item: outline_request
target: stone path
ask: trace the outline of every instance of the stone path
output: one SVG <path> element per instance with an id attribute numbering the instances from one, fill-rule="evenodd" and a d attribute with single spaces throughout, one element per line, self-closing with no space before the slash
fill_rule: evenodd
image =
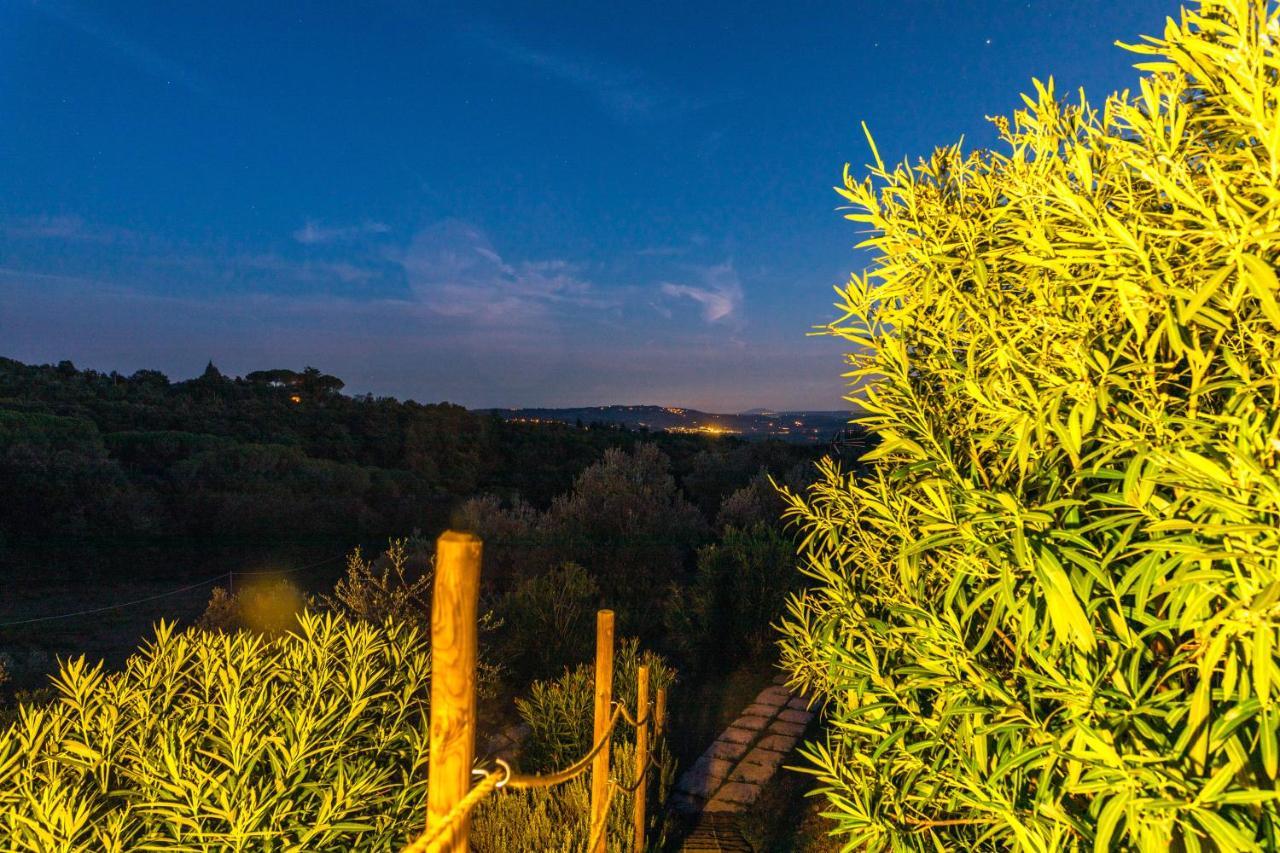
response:
<path id="1" fill-rule="evenodd" d="M 737 830 L 735 816 L 752 804 L 803 735 L 814 716 L 806 699 L 794 695 L 779 683 L 784 679 L 780 675 L 773 685 L 764 689 L 755 699 L 679 779 L 671 803 L 676 811 L 699 816 L 692 832 L 687 836 L 681 849 L 685 851 L 751 851 Z"/>
<path id="2" fill-rule="evenodd" d="M 680 850 L 699 853 L 755 853 L 754 848 L 742 835 L 737 823 L 738 814 L 729 812 L 702 813 L 693 829 L 682 841 Z"/>

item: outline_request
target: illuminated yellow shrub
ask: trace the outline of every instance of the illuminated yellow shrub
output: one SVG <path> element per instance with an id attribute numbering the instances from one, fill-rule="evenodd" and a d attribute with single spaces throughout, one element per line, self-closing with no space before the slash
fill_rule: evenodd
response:
<path id="1" fill-rule="evenodd" d="M 117 674 L 107 675 L 80 660 L 64 664 L 55 682 L 62 699 L 47 707 L 22 710 L 19 721 L 0 735 L 0 838 L 5 851 L 236 850 L 396 850 L 420 830 L 426 775 L 429 660 L 426 637 L 412 629 L 347 622 L 337 618 L 303 615 L 294 632 L 271 637 L 247 633 L 177 632 L 161 624 L 154 639 Z"/>
<path id="2" fill-rule="evenodd" d="M 1208 1 L 1144 43 L 1141 88 L 1110 97 L 1100 109 L 1042 86 L 1011 119 L 996 119 L 1003 141 L 996 153 L 945 148 L 917 166 L 876 167 L 864 181 L 847 175 L 843 191 L 878 260 L 840 292 L 847 314 L 828 330 L 855 345 L 848 361 L 880 444 L 861 479 L 828 465 L 815 488 L 792 498 L 791 514 L 805 528 L 805 562 L 818 585 L 792 602 L 783 648 L 794 677 L 827 699 L 832 721 L 830 738 L 808 750 L 846 841 L 879 849 L 1277 849 L 1280 587 L 1280 107 L 1280 28 L 1275 0 Z"/>

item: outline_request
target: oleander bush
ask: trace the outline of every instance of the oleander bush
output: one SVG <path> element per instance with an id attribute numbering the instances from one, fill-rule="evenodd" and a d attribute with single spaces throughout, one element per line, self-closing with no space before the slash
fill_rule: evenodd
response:
<path id="1" fill-rule="evenodd" d="M 828 798 L 835 830 L 852 849 L 1197 850 L 1277 849 L 1280 578 L 1280 61 L 1280 13 L 1274 0 L 1207 0 L 1132 49 L 1143 56 L 1139 89 L 1110 96 L 1101 109 L 1042 84 L 1013 117 L 995 119 L 1003 143 L 997 152 L 943 148 L 915 165 L 876 165 L 865 180 L 846 174 L 843 190 L 877 260 L 839 292 L 845 315 L 826 330 L 852 343 L 850 375 L 879 445 L 861 476 L 826 461 L 818 484 L 791 499 L 790 514 L 803 527 L 803 561 L 816 586 L 792 598 L 782 647 L 796 682 L 826 698 L 830 736 L 806 750 Z"/>
<path id="2" fill-rule="evenodd" d="M 502 792 L 481 802 L 472 821 L 471 847 L 480 853 L 567 853 L 587 850 L 590 839 L 590 772 L 556 787 Z M 515 700 L 523 722 L 529 729 L 518 762 L 523 773 L 548 773 L 568 767 L 593 747 L 594 666 L 584 664 L 564 671 L 558 679 L 534 682 L 527 697 Z M 635 786 L 635 729 L 620 718 L 611 737 L 611 779 L 615 783 L 606 826 L 605 846 L 607 851 L 631 851 L 633 794 L 625 790 Z M 669 688 L 675 681 L 675 673 L 660 655 L 641 650 L 635 638 L 622 638 L 615 650 L 614 695 L 633 714 L 637 708 L 636 675 L 639 665 L 650 666 L 650 702 L 654 701 L 658 688 Z M 647 784 L 651 804 L 647 811 L 649 842 L 660 845 L 669 828 L 661 806 L 675 781 L 675 762 L 664 739 L 655 739 L 651 728 L 652 767 Z"/>
<path id="3" fill-rule="evenodd" d="M 474 853 L 587 853 L 590 840 L 590 773 L 556 787 L 502 792 L 481 802 L 473 816 L 470 844 Z M 611 757 L 615 786 L 606 820 L 605 849 L 609 853 L 633 853 L 633 794 L 624 789 L 634 786 L 634 743 L 622 743 L 614 749 Z M 661 776 L 648 780 L 650 803 L 647 811 L 650 849 L 661 849 L 667 834 L 666 820 L 660 806 L 666 793 L 674 782 L 674 763 L 664 754 Z"/>
<path id="4" fill-rule="evenodd" d="M 593 744 L 594 706 L 594 664 L 582 664 L 565 670 L 558 678 L 533 682 L 526 696 L 515 701 L 523 723 L 530 728 L 521 751 L 521 765 L 524 772 L 548 772 L 569 765 L 587 752 Z M 660 688 L 669 688 L 675 683 L 676 673 L 661 656 L 641 648 L 636 638 L 621 638 L 615 648 L 613 696 L 631 711 L 636 708 L 637 669 L 646 664 L 650 669 L 650 697 L 652 701 Z M 620 722 L 614 732 L 614 743 L 620 746 L 634 739 L 633 730 Z"/>
<path id="5" fill-rule="evenodd" d="M 599 586 L 595 578 L 577 563 L 565 562 L 541 574 L 521 579 L 499 600 L 497 610 L 504 629 L 500 634 L 499 655 L 519 683 L 528 683 L 535 678 L 544 678 L 567 666 L 587 660 L 593 653 L 595 636 L 594 623 L 596 612 L 601 602 Z"/>
<path id="6" fill-rule="evenodd" d="M 350 622 L 333 615 L 302 614 L 293 632 L 273 636 L 246 632 L 178 631 L 162 622 L 153 638 L 117 673 L 108 675 L 80 659 L 64 663 L 54 681 L 60 701 L 40 707 L 21 706 L 17 722 L 0 731 L 0 837 L 12 851 L 237 850 L 397 850 L 420 829 L 426 781 L 429 638 L 412 626 Z"/>
<path id="7" fill-rule="evenodd" d="M 720 541 L 699 548 L 696 574 L 691 583 L 672 586 L 665 621 L 672 644 L 680 651 L 682 660 L 695 661 L 703 668 L 724 669 L 747 659 L 758 659 L 770 650 L 776 637 L 774 625 L 783 613 L 788 594 L 797 590 L 803 579 L 796 570 L 795 543 L 774 526 L 757 523 L 746 529 L 726 527 Z"/>

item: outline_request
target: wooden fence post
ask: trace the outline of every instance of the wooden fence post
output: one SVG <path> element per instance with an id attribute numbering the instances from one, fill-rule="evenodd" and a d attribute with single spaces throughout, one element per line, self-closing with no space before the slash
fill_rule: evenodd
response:
<path id="1" fill-rule="evenodd" d="M 657 690 L 656 699 L 654 737 L 655 741 L 660 741 L 663 737 L 665 733 L 665 722 L 667 706 L 667 687 L 662 687 Z"/>
<path id="2" fill-rule="evenodd" d="M 597 614 L 597 630 L 595 672 L 593 745 L 609 735 L 609 725 L 612 715 L 612 687 L 614 644 L 614 611 L 601 609 Z M 606 819 L 609 802 L 609 789 L 610 747 L 607 742 L 593 759 L 592 772 L 589 833 L 595 831 Z M 595 852 L 605 850 L 604 838 L 607 833 L 601 830 Z"/>
<path id="3" fill-rule="evenodd" d="M 470 789 L 476 725 L 477 605 L 482 551 L 482 542 L 473 535 L 447 531 L 437 540 L 431 625 L 430 742 L 429 749 L 427 830 L 435 829 Z M 470 824 L 469 817 L 441 836 L 429 849 L 440 853 L 467 853 Z"/>
<path id="4" fill-rule="evenodd" d="M 649 762 L 649 666 L 638 666 L 637 675 L 637 696 L 635 712 L 638 723 L 635 758 L 635 774 L 632 781 L 637 787 L 634 795 L 633 821 L 634 829 L 634 853 L 642 853 L 645 849 L 647 790 L 647 777 Z"/>

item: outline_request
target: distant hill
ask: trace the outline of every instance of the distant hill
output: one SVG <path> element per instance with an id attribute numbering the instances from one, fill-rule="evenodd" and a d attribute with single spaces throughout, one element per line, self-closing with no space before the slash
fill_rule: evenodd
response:
<path id="1" fill-rule="evenodd" d="M 809 411 L 775 412 L 759 409 L 737 414 L 710 413 L 685 408 L 649 405 L 614 405 L 597 407 L 557 408 L 486 409 L 482 412 L 495 414 L 509 421 L 531 423 L 546 422 L 589 425 L 594 423 L 616 424 L 632 429 L 644 429 L 674 433 L 696 433 L 712 435 L 735 435 L 748 439 L 775 438 L 791 442 L 813 444 L 826 443 L 848 426 L 850 413 L 845 411 Z"/>
<path id="2" fill-rule="evenodd" d="M 0 575 L 9 541 L 57 536 L 262 537 L 281 535 L 376 538 L 443 524 L 454 504 L 476 494 L 518 496 L 539 509 L 572 489 L 577 476 L 611 449 L 629 450 L 642 443 L 655 443 L 670 462 L 671 474 L 710 521 L 727 495 L 747 485 L 763 466 L 780 474 L 826 450 L 827 424 L 815 422 L 803 434 L 775 420 L 716 415 L 654 406 L 473 412 L 459 406 L 342 394 L 343 380 L 315 369 L 258 369 L 241 378 L 226 376 L 211 363 L 198 378 L 175 382 L 153 369 L 128 375 L 78 369 L 70 361 L 34 366 L 0 356 Z M 787 437 L 797 442 L 785 447 L 715 438 L 730 433 Z"/>

